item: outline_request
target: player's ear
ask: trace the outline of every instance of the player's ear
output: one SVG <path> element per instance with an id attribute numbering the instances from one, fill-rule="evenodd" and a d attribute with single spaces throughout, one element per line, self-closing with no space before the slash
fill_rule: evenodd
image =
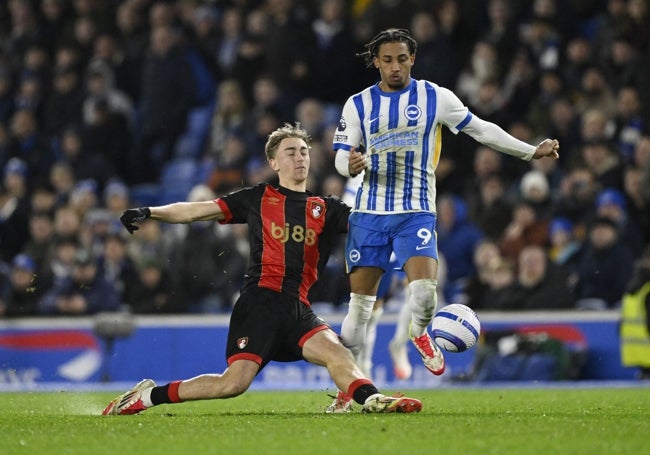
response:
<path id="1" fill-rule="evenodd" d="M 279 170 L 279 164 L 275 158 L 269 158 L 268 161 L 268 163 L 272 170 L 273 170 L 276 172 L 280 171 Z"/>

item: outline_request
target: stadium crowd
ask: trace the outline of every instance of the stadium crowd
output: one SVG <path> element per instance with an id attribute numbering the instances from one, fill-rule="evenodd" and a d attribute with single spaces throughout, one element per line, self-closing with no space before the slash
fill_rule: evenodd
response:
<path id="1" fill-rule="evenodd" d="M 635 267 L 650 248 L 650 9 L 646 0 L 204 0 L 6 0 L 0 7 L 0 316 L 90 314 L 127 308 L 134 313 L 216 313 L 229 311 L 240 287 L 248 256 L 245 226 L 215 226 L 211 221 L 171 227 L 148 221 L 131 237 L 121 225 L 118 217 L 128 207 L 210 199 L 239 187 L 276 179 L 265 164 L 264 143 L 268 134 L 286 122 L 298 121 L 314 137 L 309 190 L 342 196 L 347 182 L 335 171 L 332 138 L 344 100 L 377 78 L 355 55 L 375 32 L 390 27 L 409 28 L 419 44 L 413 74 L 454 90 L 473 112 L 530 144 L 545 136 L 560 140 L 560 160 L 513 161 L 463 135 L 443 134 L 443 153 L 437 169 L 439 250 L 445 266 L 444 299 L 482 310 L 595 309 L 617 308 Z M 348 295 L 340 245 L 310 299 L 339 310 Z"/>

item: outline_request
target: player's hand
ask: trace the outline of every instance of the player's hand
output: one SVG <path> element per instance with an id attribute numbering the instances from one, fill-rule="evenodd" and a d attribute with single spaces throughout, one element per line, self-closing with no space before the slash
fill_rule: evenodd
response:
<path id="1" fill-rule="evenodd" d="M 362 172 L 366 169 L 366 163 L 365 156 L 361 153 L 356 150 L 357 149 L 352 149 L 349 156 L 349 161 L 348 168 L 349 172 L 352 177 L 356 176 Z"/>
<path id="2" fill-rule="evenodd" d="M 119 219 L 131 235 L 140 228 L 133 223 L 138 223 L 145 220 L 151 216 L 151 210 L 147 207 L 139 207 L 141 208 L 129 209 L 125 210 L 123 214 Z"/>
<path id="3" fill-rule="evenodd" d="M 559 141 L 555 139 L 544 139 L 537 147 L 535 152 L 533 156 L 534 159 L 539 159 L 543 157 L 550 157 L 554 159 L 559 159 L 559 152 L 558 154 L 559 147 Z"/>

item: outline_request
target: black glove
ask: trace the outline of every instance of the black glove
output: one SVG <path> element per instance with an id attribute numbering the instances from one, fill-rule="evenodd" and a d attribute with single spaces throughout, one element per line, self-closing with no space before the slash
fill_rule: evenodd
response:
<path id="1" fill-rule="evenodd" d="M 151 216 L 151 210 L 147 207 L 139 207 L 141 208 L 129 209 L 125 210 L 123 214 L 119 219 L 129 232 L 131 234 L 140 228 L 133 223 L 138 223 L 143 221 Z"/>

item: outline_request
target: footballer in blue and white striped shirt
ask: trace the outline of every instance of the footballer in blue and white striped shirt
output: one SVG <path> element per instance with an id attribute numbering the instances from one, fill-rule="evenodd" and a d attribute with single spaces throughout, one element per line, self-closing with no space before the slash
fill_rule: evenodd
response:
<path id="1" fill-rule="evenodd" d="M 428 81 L 412 79 L 410 73 L 416 59 L 417 44 L 406 29 L 387 29 L 376 35 L 366 46 L 366 52 L 360 54 L 369 66 L 379 70 L 381 81 L 352 96 L 346 101 L 333 142 L 338 173 L 348 177 L 364 173 L 363 181 L 356 194 L 346 246 L 346 259 L 352 290 L 348 314 L 344 321 L 341 335 L 344 342 L 356 355 L 362 347 L 365 324 L 372 310 L 378 281 L 388 266 L 390 255 L 394 251 L 409 280 L 410 304 L 413 310 L 410 331 L 411 338 L 423 358 L 426 367 L 436 375 L 444 372 L 444 358 L 426 332 L 436 307 L 437 251 L 435 232 L 435 171 L 442 150 L 441 127 L 446 127 L 454 133 L 462 131 L 481 143 L 501 152 L 525 160 L 547 157 L 558 158 L 558 140 L 546 139 L 537 146 L 520 141 L 495 124 L 483 120 L 471 113 L 453 92 Z"/>

